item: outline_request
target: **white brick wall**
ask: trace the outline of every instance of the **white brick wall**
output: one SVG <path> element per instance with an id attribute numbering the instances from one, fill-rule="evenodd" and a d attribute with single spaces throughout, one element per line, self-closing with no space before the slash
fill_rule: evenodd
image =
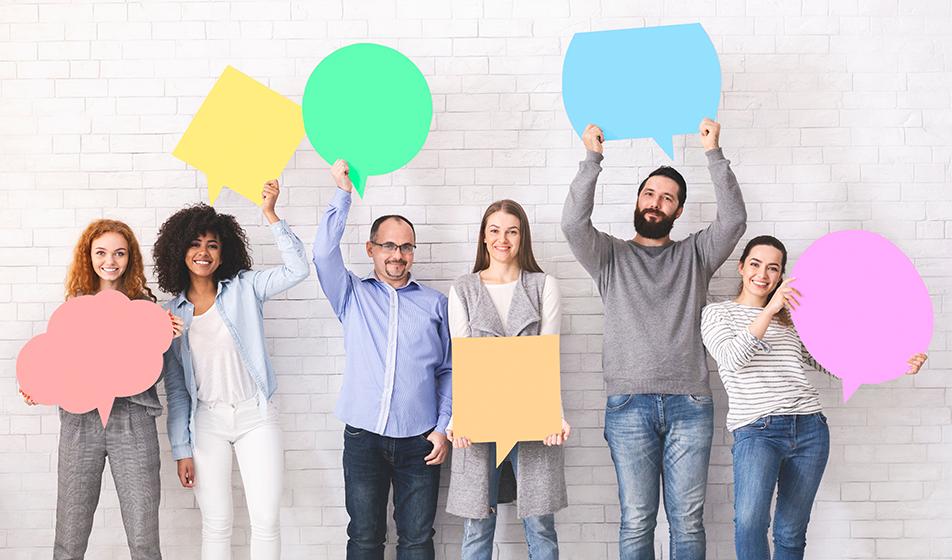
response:
<path id="1" fill-rule="evenodd" d="M 373 215 L 401 210 L 419 224 L 418 275 L 442 290 L 470 265 L 481 208 L 496 198 L 512 197 L 525 203 L 544 268 L 562 279 L 565 296 L 563 375 L 567 413 L 576 433 L 566 452 L 571 506 L 557 516 L 564 558 L 616 558 L 618 509 L 613 469 L 602 435 L 604 393 L 600 373 L 601 305 L 592 283 L 570 255 L 558 227 L 561 204 L 583 150 L 565 118 L 559 95 L 562 56 L 574 31 L 701 21 L 721 55 L 723 144 L 745 191 L 750 219 L 747 237 L 770 232 L 787 240 L 795 258 L 817 235 L 857 226 L 886 234 L 914 258 L 933 296 L 937 322 L 928 365 L 919 377 L 861 389 L 848 404 L 841 404 L 839 384 L 814 376 L 832 423 L 833 451 L 809 531 L 808 558 L 952 558 L 952 132 L 952 2 L 948 0 L 601 0 L 337 0 L 113 2 L 4 0 L 0 6 L 0 532 L 0 559 L 49 558 L 54 522 L 57 417 L 50 408 L 27 409 L 16 396 L 14 356 L 58 304 L 72 242 L 88 220 L 106 215 L 128 221 L 148 248 L 161 221 L 183 204 L 207 198 L 204 176 L 171 156 L 172 149 L 221 70 L 229 63 L 299 102 L 309 73 L 320 59 L 342 45 L 367 40 L 394 46 L 409 55 L 427 76 L 434 95 L 434 124 L 426 147 L 406 169 L 370 180 L 367 198 L 355 204 L 347 236 L 349 261 L 360 271 L 368 268 L 360 246 Z M 288 468 L 282 515 L 285 558 L 342 558 L 346 519 L 340 467 L 341 425 L 331 416 L 343 362 L 340 328 L 312 278 L 267 307 L 270 347 L 278 370 Z M 632 234 L 633 186 L 646 171 L 668 160 L 653 142 L 611 142 L 594 215 L 598 226 L 623 237 Z M 279 211 L 308 243 L 333 188 L 325 165 L 304 141 L 285 173 Z M 180 489 L 164 439 L 162 537 L 166 559 L 198 558 L 201 519 L 190 492 Z M 710 559 L 733 558 L 730 437 L 721 426 L 715 436 L 706 513 Z M 675 233 L 681 236 L 713 219 L 714 204 L 698 141 L 676 138 L 677 165 L 691 181 L 691 198 Z M 128 558 L 115 492 L 108 474 L 90 545 L 90 558 Z M 255 208 L 226 190 L 219 206 L 237 214 L 251 235 L 258 264 L 274 264 L 278 256 Z M 500 558 L 525 558 L 522 530 L 506 506 L 498 534 Z M 441 557 L 458 558 L 461 524 L 444 513 L 436 530 Z M 712 281 L 715 296 L 729 296 L 737 284 L 731 262 Z M 239 558 L 247 558 L 247 514 L 240 510 L 234 539 Z M 848 282 L 863 282 L 862 263 L 846 263 L 838 274 Z M 716 381 L 717 425 L 723 426 L 726 396 Z M 663 514 L 656 539 L 663 558 L 668 556 Z"/>

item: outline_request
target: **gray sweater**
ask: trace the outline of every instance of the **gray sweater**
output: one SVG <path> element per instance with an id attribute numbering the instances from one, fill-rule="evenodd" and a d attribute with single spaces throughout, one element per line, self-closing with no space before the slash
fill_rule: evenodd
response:
<path id="1" fill-rule="evenodd" d="M 595 229 L 591 221 L 597 177 L 601 171 L 602 154 L 589 151 L 571 185 L 563 210 L 562 229 L 574 255 L 596 282 L 604 304 L 603 370 L 609 395 L 648 393 L 710 395 L 709 377 L 700 330 L 701 309 L 706 304 L 708 284 L 715 271 L 726 261 L 746 229 L 746 210 L 737 180 L 720 148 L 706 152 L 717 202 L 715 222 L 700 231 L 661 247 L 648 247 L 615 237 Z"/>

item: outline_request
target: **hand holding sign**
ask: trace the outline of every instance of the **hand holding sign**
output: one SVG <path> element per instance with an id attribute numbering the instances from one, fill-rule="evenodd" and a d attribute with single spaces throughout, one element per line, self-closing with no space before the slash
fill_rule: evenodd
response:
<path id="1" fill-rule="evenodd" d="M 918 371 L 925 359 L 923 352 L 929 345 L 933 330 L 933 308 L 927 289 L 911 261 L 898 248 L 883 237 L 871 232 L 849 230 L 828 234 L 812 244 L 798 260 L 791 273 L 800 294 L 791 315 L 804 345 L 818 362 L 843 381 L 844 402 L 862 385 L 880 383 Z M 844 266 L 863 270 L 862 279 L 846 280 L 842 273 Z"/>
<path id="2" fill-rule="evenodd" d="M 557 444 L 560 437 L 564 440 L 570 429 L 561 419 L 559 335 L 540 336 L 453 338 L 453 432 L 471 442 L 496 442 L 497 463 L 501 463 L 518 441 L 542 441 L 548 444 Z"/>
<path id="3" fill-rule="evenodd" d="M 605 133 L 604 140 L 652 137 L 670 158 L 674 157 L 672 135 L 692 132 L 703 117 L 715 118 L 721 91 L 720 65 L 713 44 L 700 24 L 666 26 L 580 33 L 575 34 L 568 48 L 563 65 L 562 91 L 564 106 L 574 129 L 581 136 L 586 125 L 592 123 L 599 125 Z"/>
<path id="4" fill-rule="evenodd" d="M 141 393 L 154 385 L 162 371 L 163 353 L 168 348 L 173 337 L 172 323 L 167 312 L 152 302 L 140 300 L 131 301 L 119 291 L 107 290 L 93 296 L 73 297 L 58 308 L 50 319 L 47 332 L 33 337 L 19 352 L 16 364 L 17 379 L 23 393 L 36 403 L 61 405 L 68 412 L 85 413 L 95 408 L 99 410 L 103 426 L 107 423 L 114 399 Z"/>
<path id="5" fill-rule="evenodd" d="M 312 146 L 327 163 L 331 164 L 340 159 L 346 160 L 350 167 L 349 176 L 359 195 L 363 195 L 367 177 L 391 172 L 405 165 L 418 153 L 427 138 L 432 118 L 432 99 L 427 82 L 418 68 L 400 52 L 377 44 L 361 43 L 341 48 L 329 55 L 315 68 L 307 82 L 302 103 L 304 126 Z"/>

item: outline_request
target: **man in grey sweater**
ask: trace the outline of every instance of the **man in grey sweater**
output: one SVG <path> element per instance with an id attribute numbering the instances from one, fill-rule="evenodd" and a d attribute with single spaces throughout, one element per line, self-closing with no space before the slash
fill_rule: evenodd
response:
<path id="1" fill-rule="evenodd" d="M 713 403 L 700 331 L 700 315 L 712 275 L 727 259 L 746 229 L 746 211 L 739 185 L 718 144 L 720 124 L 705 118 L 699 126 L 717 201 L 716 219 L 707 227 L 676 242 L 669 237 L 674 222 L 682 213 L 687 191 L 683 177 L 671 167 L 661 167 L 650 174 L 639 186 L 634 214 L 635 238 L 626 241 L 595 229 L 591 221 L 596 183 L 603 157 L 602 130 L 589 124 L 582 137 L 587 153 L 572 184 L 563 210 L 562 229 L 574 255 L 597 283 L 604 305 L 603 370 L 607 388 L 605 434 L 615 467 L 621 507 L 620 559 L 654 560 L 654 529 L 662 489 L 670 532 L 671 558 L 700 560 L 706 556 L 703 508 L 713 432 Z"/>

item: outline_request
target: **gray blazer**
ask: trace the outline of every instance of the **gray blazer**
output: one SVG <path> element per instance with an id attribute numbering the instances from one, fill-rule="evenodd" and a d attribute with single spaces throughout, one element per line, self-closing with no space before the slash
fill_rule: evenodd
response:
<path id="1" fill-rule="evenodd" d="M 515 289 L 505 330 L 488 292 L 483 285 L 477 273 L 464 275 L 455 282 L 454 288 L 466 311 L 472 337 L 495 336 L 534 336 L 540 333 L 542 298 L 545 274 L 523 271 Z M 565 483 L 563 450 L 561 446 L 546 447 L 541 441 L 518 443 L 517 514 L 521 518 L 552 513 L 567 506 L 567 492 Z M 452 449 L 451 474 L 446 511 L 456 516 L 477 519 L 490 516 L 490 471 L 496 466 L 490 463 L 491 443 L 477 443 L 466 449 Z"/>

